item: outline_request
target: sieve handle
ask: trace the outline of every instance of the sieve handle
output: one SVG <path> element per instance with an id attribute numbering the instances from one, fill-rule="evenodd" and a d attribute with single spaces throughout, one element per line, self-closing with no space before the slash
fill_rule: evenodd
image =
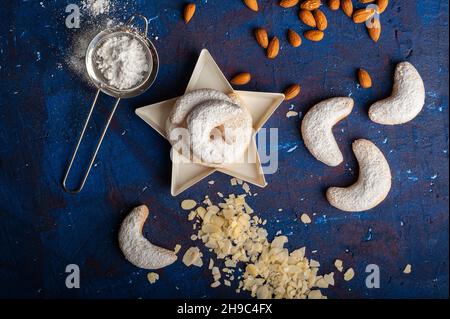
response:
<path id="1" fill-rule="evenodd" d="M 100 138 L 97 144 L 95 151 L 92 156 L 88 167 L 82 179 L 81 183 L 79 187 L 75 189 L 69 189 L 66 184 L 69 175 L 74 161 L 77 155 L 78 150 L 81 143 L 83 139 L 92 114 L 97 102 L 100 92 L 100 88 L 96 94 L 94 100 L 92 104 L 86 120 L 79 138 L 77 144 L 65 173 L 62 184 L 64 190 L 69 193 L 75 194 L 80 192 L 83 188 L 99 150 L 104 137 L 107 131 L 114 114 L 118 105 L 120 101 L 120 98 L 117 99 L 110 114 L 104 127 Z"/>
<path id="2" fill-rule="evenodd" d="M 148 33 L 148 28 L 149 24 L 148 19 L 144 16 L 140 14 L 136 14 L 132 16 L 131 16 L 126 24 L 128 26 L 130 26 L 136 18 L 137 17 L 141 18 L 144 22 L 145 23 L 144 34 L 146 38 Z"/>

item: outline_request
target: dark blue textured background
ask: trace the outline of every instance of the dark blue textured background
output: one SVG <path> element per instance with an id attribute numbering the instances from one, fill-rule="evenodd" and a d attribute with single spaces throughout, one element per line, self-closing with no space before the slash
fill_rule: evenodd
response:
<path id="1" fill-rule="evenodd" d="M 266 189 L 252 189 L 260 194 L 249 201 L 259 215 L 267 219 L 270 238 L 278 229 L 289 235 L 288 247 L 292 249 L 305 245 L 309 252 L 319 250 L 313 257 L 321 262 L 323 272 L 332 271 L 334 258 L 340 258 L 356 271 L 355 279 L 347 284 L 338 274 L 335 287 L 324 293 L 333 298 L 407 298 L 448 296 L 448 33 L 448 0 L 393 1 L 382 17 L 383 33 L 378 45 L 369 40 L 363 25 L 355 25 L 341 12 L 325 10 L 330 22 L 325 39 L 319 43 L 304 42 L 300 48 L 295 49 L 286 44 L 285 32 L 289 26 L 299 32 L 308 29 L 297 20 L 297 9 L 282 9 L 272 1 L 260 1 L 261 12 L 254 13 L 244 7 L 240 0 L 220 1 L 195 1 L 199 9 L 188 27 L 180 19 L 184 1 L 130 1 L 134 5 L 116 10 L 115 17 L 122 20 L 136 10 L 152 18 L 150 34 L 160 54 L 161 71 L 155 85 L 142 96 L 121 103 L 84 190 L 75 196 L 64 193 L 61 186 L 62 175 L 94 93 L 66 64 L 71 38 L 81 31 L 65 28 L 65 6 L 72 1 L 5 0 L 1 3 L 0 18 L 0 297 L 82 297 L 97 298 L 236 297 L 234 289 L 222 286 L 216 289 L 208 288 L 213 279 L 206 268 L 187 268 L 180 261 L 160 271 L 160 280 L 153 286 L 146 281 L 147 271 L 136 269 L 123 258 L 117 246 L 117 232 L 120 222 L 133 206 L 144 203 L 150 206 L 151 218 L 144 233 L 156 243 L 170 248 L 182 243 L 182 252 L 191 245 L 191 225 L 178 205 L 183 198 L 201 199 L 205 194 L 240 192 L 229 185 L 229 177 L 217 173 L 176 198 L 170 196 L 169 144 L 133 113 L 135 108 L 179 95 L 183 92 L 200 50 L 207 47 L 228 78 L 239 71 L 251 71 L 254 80 L 242 89 L 279 92 L 294 81 L 302 84 L 302 95 L 291 103 L 284 102 L 265 126 L 279 128 L 279 168 L 277 174 L 268 176 Z M 329 185 L 347 185 L 355 181 L 357 167 L 350 146 L 355 138 L 369 138 L 379 146 L 389 161 L 393 176 L 393 187 L 387 199 L 372 211 L 347 215 L 329 206 L 323 192 Z M 332 169 L 313 159 L 302 143 L 299 132 L 300 119 L 284 117 L 290 106 L 304 114 L 316 101 L 336 95 L 351 95 L 356 101 L 353 113 L 336 127 L 335 134 L 344 153 L 345 164 Z M 370 122 L 366 114 L 369 104 L 390 94 L 395 63 L 406 60 L 412 62 L 422 75 L 426 88 L 426 106 L 414 121 L 401 126 L 387 127 Z M 273 62 L 267 59 L 252 37 L 252 28 L 263 25 L 282 40 L 280 56 Z M 364 268 L 371 263 L 379 264 L 381 271 L 381 288 L 369 290 L 364 285 Z M 65 266 L 72 262 L 81 267 L 81 289 L 65 288 Z M 367 68 L 373 77 L 374 87 L 368 91 L 357 88 L 354 71 L 360 67 Z M 101 126 L 108 110 L 104 108 L 95 115 L 91 138 Z M 294 219 L 301 212 L 316 213 L 312 224 L 306 226 Z M 407 263 L 413 264 L 413 272 L 407 276 L 401 272 Z M 206 181 L 211 179 L 216 181 L 211 187 Z"/>

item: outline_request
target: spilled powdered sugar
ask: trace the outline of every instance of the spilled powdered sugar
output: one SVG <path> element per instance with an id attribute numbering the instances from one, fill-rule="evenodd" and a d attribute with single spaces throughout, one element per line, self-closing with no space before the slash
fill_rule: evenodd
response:
<path id="1" fill-rule="evenodd" d="M 142 83 L 145 75 L 150 71 L 149 62 L 144 47 L 138 40 L 126 35 L 119 36 L 108 38 L 96 51 L 96 62 L 97 67 L 109 85 L 121 90 L 128 89 L 135 87 Z"/>
<path id="2" fill-rule="evenodd" d="M 83 28 L 75 30 L 75 32 L 72 36 L 68 50 L 67 49 L 65 60 L 70 69 L 86 83 L 90 83 L 87 73 L 85 59 L 88 46 L 92 39 L 100 32 L 108 28 L 119 26 L 123 24 L 112 19 L 104 19 L 96 19 L 95 23 L 90 22 L 83 25 Z"/>
<path id="3" fill-rule="evenodd" d="M 92 39 L 96 34 L 102 30 L 102 28 L 98 26 L 95 26 L 78 31 L 72 40 L 68 51 L 66 55 L 66 62 L 71 70 L 85 82 L 89 82 L 86 70 L 85 64 L 86 51 L 89 44 Z"/>
<path id="4" fill-rule="evenodd" d="M 97 16 L 101 14 L 104 14 L 109 13 L 113 5 L 110 0 L 83 0 L 81 3 L 82 9 L 90 15 L 93 16 Z"/>

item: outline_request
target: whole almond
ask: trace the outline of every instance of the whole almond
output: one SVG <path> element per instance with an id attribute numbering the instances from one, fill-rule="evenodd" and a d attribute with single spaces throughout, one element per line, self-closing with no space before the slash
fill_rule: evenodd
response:
<path id="1" fill-rule="evenodd" d="M 263 48 L 267 48 L 269 42 L 268 37 L 267 31 L 263 28 L 258 28 L 256 29 L 255 29 L 254 33 L 256 40 L 261 47 Z"/>
<path id="2" fill-rule="evenodd" d="M 302 40 L 299 34 L 293 30 L 292 29 L 288 29 L 288 40 L 290 44 L 294 47 L 298 47 L 302 44 Z"/>
<path id="3" fill-rule="evenodd" d="M 359 69 L 358 72 L 358 79 L 360 84 L 362 88 L 367 89 L 372 87 L 372 82 L 371 78 L 369 74 L 366 70 L 362 69 Z"/>
<path id="4" fill-rule="evenodd" d="M 367 26 L 368 33 L 371 39 L 375 42 L 377 42 L 379 39 L 381 35 L 381 24 L 379 18 L 372 18 L 371 21 L 370 25 Z"/>
<path id="5" fill-rule="evenodd" d="M 183 17 L 184 15 L 184 20 L 186 24 L 191 20 L 196 10 L 196 5 L 193 3 L 187 3 L 184 9 Z"/>
<path id="6" fill-rule="evenodd" d="M 375 14 L 375 10 L 372 8 L 365 8 L 357 10 L 353 13 L 353 21 L 358 24 L 366 22 L 369 19 Z"/>
<path id="7" fill-rule="evenodd" d="M 316 22 L 317 28 L 317 29 L 322 31 L 326 29 L 328 25 L 327 19 L 325 15 L 320 9 L 316 9 L 313 13 Z"/>
<path id="8" fill-rule="evenodd" d="M 290 85 L 284 92 L 286 102 L 287 101 L 292 99 L 298 96 L 301 90 L 301 89 L 300 85 L 296 84 L 292 84 L 294 85 Z"/>
<path id="9" fill-rule="evenodd" d="M 386 9 L 389 3 L 389 0 L 377 0 L 378 12 L 379 14 L 383 13 Z"/>
<path id="10" fill-rule="evenodd" d="M 273 59 L 278 55 L 279 51 L 279 40 L 275 35 L 270 41 L 267 48 L 267 56 L 269 59 Z"/>
<path id="11" fill-rule="evenodd" d="M 339 9 L 340 5 L 340 0 L 328 0 L 328 5 L 331 10 L 335 11 Z"/>
<path id="12" fill-rule="evenodd" d="M 244 0 L 245 5 L 250 9 L 253 11 L 257 12 L 259 9 L 258 3 L 257 0 Z"/>
<path id="13" fill-rule="evenodd" d="M 342 0 L 341 7 L 343 11 L 348 17 L 352 17 L 353 11 L 353 5 L 352 0 Z"/>
<path id="14" fill-rule="evenodd" d="M 311 11 L 305 10 L 303 9 L 299 11 L 299 19 L 305 24 L 311 27 L 316 27 L 316 21 Z"/>
<path id="15" fill-rule="evenodd" d="M 236 85 L 244 85 L 250 82 L 251 78 L 251 74 L 246 72 L 245 72 L 235 75 L 230 81 L 230 83 Z"/>
<path id="16" fill-rule="evenodd" d="M 316 9 L 320 7 L 321 3 L 321 0 L 306 0 L 300 5 L 301 9 L 309 10 L 311 11 Z"/>
<path id="17" fill-rule="evenodd" d="M 279 3 L 280 6 L 284 8 L 289 8 L 294 6 L 298 4 L 299 0 L 281 0 Z"/>
<path id="18" fill-rule="evenodd" d="M 309 40 L 311 41 L 318 42 L 322 40 L 324 36 L 324 32 L 319 30 L 309 30 L 304 33 L 304 37 Z"/>

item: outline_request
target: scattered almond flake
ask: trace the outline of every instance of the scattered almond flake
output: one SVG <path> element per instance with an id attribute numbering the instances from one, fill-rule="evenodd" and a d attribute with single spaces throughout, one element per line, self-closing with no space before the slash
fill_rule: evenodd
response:
<path id="1" fill-rule="evenodd" d="M 189 199 L 185 199 L 187 200 L 183 200 L 181 204 L 181 208 L 184 210 L 191 210 L 197 206 L 197 205 L 196 201 Z"/>
<path id="2" fill-rule="evenodd" d="M 174 248 L 174 253 L 177 254 L 181 248 L 181 245 L 180 244 L 176 244 Z"/>
<path id="3" fill-rule="evenodd" d="M 243 181 L 240 179 L 236 179 L 238 184 L 241 185 L 243 184 Z"/>
<path id="4" fill-rule="evenodd" d="M 224 285 L 227 286 L 231 286 L 231 282 L 228 280 L 224 280 Z"/>
<path id="5" fill-rule="evenodd" d="M 214 266 L 214 262 L 212 258 L 210 258 L 208 267 L 209 271 L 210 269 L 211 271 Z"/>
<path id="6" fill-rule="evenodd" d="M 344 279 L 345 281 L 349 281 L 353 279 L 354 275 L 355 275 L 354 270 L 353 268 L 349 268 L 344 274 Z"/>
<path id="7" fill-rule="evenodd" d="M 183 257 L 182 262 L 187 266 L 195 265 L 199 267 L 201 267 L 202 261 L 201 259 L 202 255 L 198 247 L 190 247 L 185 253 Z"/>
<path id="8" fill-rule="evenodd" d="M 194 241 L 198 239 L 196 235 L 194 234 L 195 235 L 191 235 L 190 239 Z"/>
<path id="9" fill-rule="evenodd" d="M 325 274 L 323 278 L 324 278 L 324 279 L 329 285 L 334 286 L 335 283 L 334 278 L 334 272 L 332 272 L 328 274 Z"/>
<path id="10" fill-rule="evenodd" d="M 196 211 L 197 215 L 201 218 L 203 218 L 206 212 L 206 209 L 204 207 L 200 206 L 196 209 Z"/>
<path id="11" fill-rule="evenodd" d="M 215 280 L 216 281 L 222 277 L 222 275 L 221 271 L 220 271 L 218 266 L 213 266 L 212 273 L 213 276 Z"/>
<path id="12" fill-rule="evenodd" d="M 253 196 L 257 196 L 259 194 L 257 193 L 253 193 Z"/>
<path id="13" fill-rule="evenodd" d="M 230 182 L 232 186 L 236 186 L 237 184 L 237 179 L 236 178 L 232 178 L 231 177 Z"/>
<path id="14" fill-rule="evenodd" d="M 154 284 L 159 278 L 159 274 L 158 274 L 154 272 L 151 272 L 147 274 L 147 278 L 150 283 L 150 284 Z"/>
<path id="15" fill-rule="evenodd" d="M 283 246 L 288 242 L 287 236 L 276 236 L 271 242 L 267 239 L 268 235 L 267 230 L 259 226 L 266 222 L 256 215 L 252 215 L 254 210 L 247 204 L 245 195 L 238 196 L 231 194 L 220 203 L 216 205 L 210 203 L 203 214 L 197 213 L 196 219 L 201 221 L 197 236 L 211 252 L 215 254 L 218 259 L 223 259 L 225 266 L 222 270 L 224 278 L 223 284 L 226 285 L 225 280 L 231 281 L 235 278 L 232 274 L 237 270 L 238 287 L 237 291 L 249 291 L 252 297 L 265 298 L 294 298 L 298 299 L 315 298 L 325 298 L 319 288 L 334 285 L 333 273 L 321 276 L 318 274 L 320 263 L 305 257 L 305 246 L 291 252 Z M 218 267 L 209 262 L 214 281 L 212 286 L 219 286 L 222 274 Z M 245 270 L 236 265 L 243 263 Z M 197 259 L 192 257 L 188 259 Z"/>
<path id="16" fill-rule="evenodd" d="M 268 287 L 264 285 L 257 287 L 257 285 L 256 285 L 252 287 L 252 291 L 256 288 L 256 297 L 259 299 L 271 299 L 272 295 L 272 293 Z"/>
<path id="17" fill-rule="evenodd" d="M 243 183 L 242 188 L 246 193 L 250 193 L 250 187 L 247 183 Z"/>
<path id="18" fill-rule="evenodd" d="M 212 288 L 216 288 L 222 284 L 218 281 L 213 282 L 210 286 Z"/>
<path id="19" fill-rule="evenodd" d="M 336 259 L 334 263 L 334 265 L 339 272 L 342 272 L 343 270 L 343 264 L 342 260 L 338 259 Z"/>
<path id="20" fill-rule="evenodd" d="M 412 271 L 412 266 L 411 264 L 407 264 L 404 269 L 403 272 L 405 274 L 410 274 Z"/>
<path id="21" fill-rule="evenodd" d="M 311 222 L 311 218 L 305 213 L 304 212 L 301 216 L 301 218 L 300 218 L 303 223 L 306 224 L 310 224 Z"/>
<path id="22" fill-rule="evenodd" d="M 298 116 L 298 112 L 294 111 L 288 111 L 286 114 L 286 118 L 288 118 Z"/>
<path id="23" fill-rule="evenodd" d="M 195 212 L 197 211 L 191 211 L 188 215 L 188 220 L 191 221 L 195 218 L 197 213 Z"/>
<path id="24" fill-rule="evenodd" d="M 244 206 L 246 213 L 250 215 L 250 214 L 254 214 L 252 213 L 254 212 L 252 208 L 245 203 Z"/>
<path id="25" fill-rule="evenodd" d="M 213 180 L 209 180 L 211 181 L 208 181 L 209 186 L 210 185 L 214 185 L 215 181 Z"/>
<path id="26" fill-rule="evenodd" d="M 227 259 L 225 262 L 225 266 L 230 267 L 234 267 L 232 268 L 236 267 L 236 262 L 230 259 Z"/>
<path id="27" fill-rule="evenodd" d="M 217 195 L 222 198 L 224 197 L 223 193 L 219 192 L 217 192 Z"/>
<path id="28" fill-rule="evenodd" d="M 308 294 L 308 299 L 326 299 L 326 297 L 322 295 L 320 290 L 311 290 Z"/>
<path id="29" fill-rule="evenodd" d="M 315 286 L 319 288 L 327 288 L 329 287 L 329 283 L 321 276 L 318 276 L 316 279 Z"/>
<path id="30" fill-rule="evenodd" d="M 280 235 L 281 233 L 282 235 L 282 231 L 280 230 L 279 230 L 276 232 L 276 236 Z"/>
<path id="31" fill-rule="evenodd" d="M 311 253 L 313 254 L 315 254 L 319 251 L 317 250 L 312 250 Z"/>
<path id="32" fill-rule="evenodd" d="M 200 257 L 195 260 L 192 265 L 199 267 L 202 267 L 203 265 L 203 260 L 201 259 L 202 255 L 201 253 Z"/>

